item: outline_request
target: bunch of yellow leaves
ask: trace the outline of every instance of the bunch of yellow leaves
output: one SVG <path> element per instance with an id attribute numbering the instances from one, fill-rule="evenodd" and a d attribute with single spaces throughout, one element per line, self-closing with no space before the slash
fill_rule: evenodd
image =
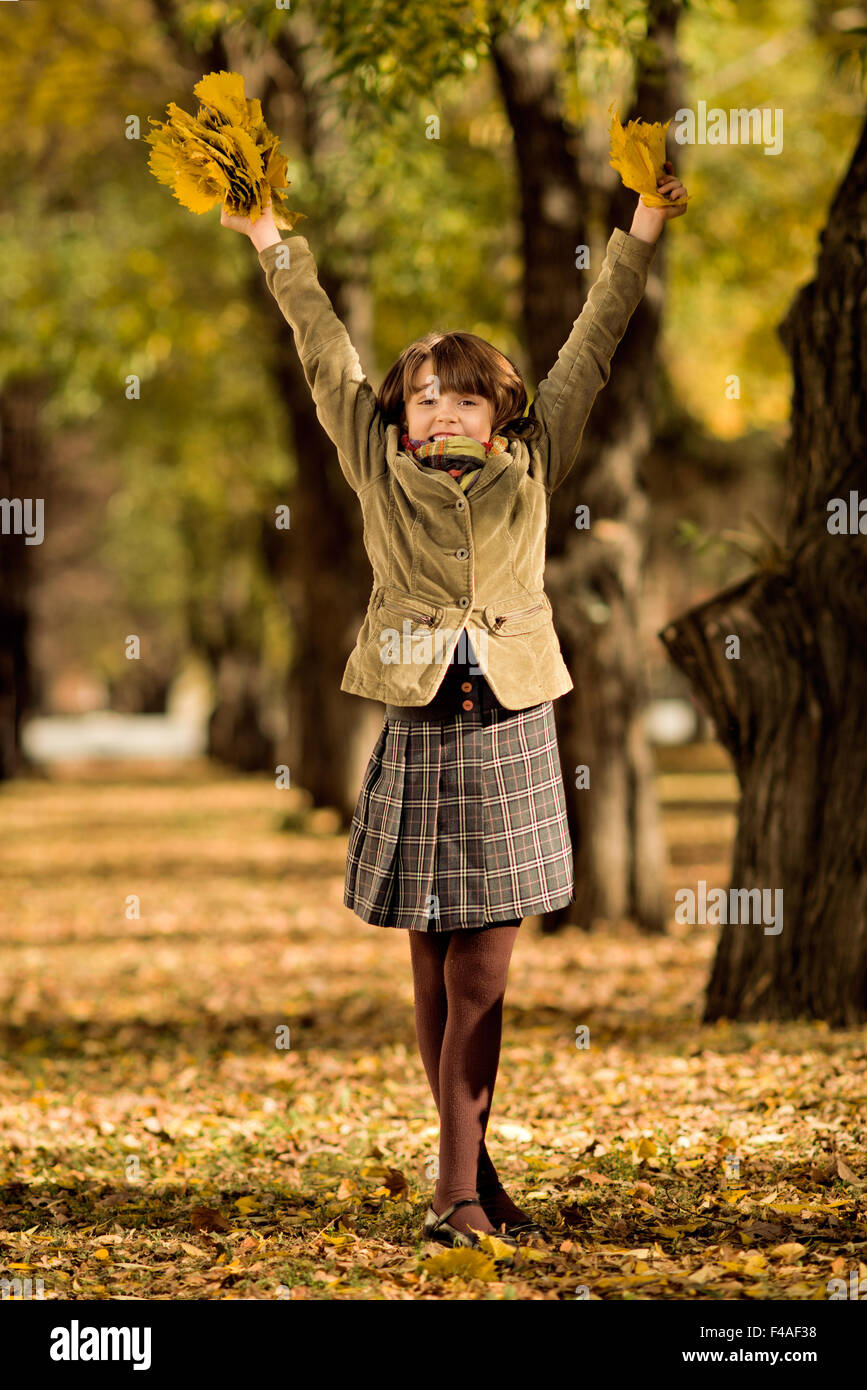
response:
<path id="1" fill-rule="evenodd" d="M 657 192 L 657 180 L 666 174 L 664 166 L 666 160 L 665 139 L 670 121 L 664 123 L 647 123 L 640 119 L 629 121 L 625 129 L 615 113 L 610 128 L 610 164 L 620 175 L 624 186 L 640 193 L 643 205 L 651 207 L 668 207 L 688 202 L 688 194 L 673 200 Z"/>
<path id="2" fill-rule="evenodd" d="M 148 121 L 157 128 L 144 137 L 153 148 L 147 165 L 158 181 L 172 187 L 174 195 L 183 206 L 200 215 L 210 210 L 216 203 L 225 203 L 228 212 L 257 222 L 270 198 L 276 227 L 290 231 L 305 215 L 290 210 L 280 190 L 290 187 L 286 177 L 287 158 L 279 153 L 279 139 L 267 129 L 259 100 L 245 99 L 243 74 L 221 71 L 207 74 L 193 88 L 201 104 L 195 118 L 173 103 L 168 103 L 166 122 Z"/>

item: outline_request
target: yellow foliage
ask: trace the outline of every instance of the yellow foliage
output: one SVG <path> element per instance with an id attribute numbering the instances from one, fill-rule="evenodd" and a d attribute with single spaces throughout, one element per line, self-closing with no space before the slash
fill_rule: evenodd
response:
<path id="1" fill-rule="evenodd" d="M 446 1279 L 456 1277 L 466 1280 L 474 1279 L 491 1280 L 495 1278 L 495 1265 L 493 1259 L 479 1250 L 460 1245 L 428 1259 L 422 1263 L 421 1268 L 427 1272 L 430 1277 Z"/>
<path id="2" fill-rule="evenodd" d="M 496 1260 L 512 1260 L 515 1253 L 515 1248 L 504 1241 L 495 1234 L 483 1233 L 480 1236 L 480 1248 Z"/>
<path id="3" fill-rule="evenodd" d="M 547 1250 L 541 1250 L 528 1245 L 520 1245 L 520 1254 L 521 1262 L 531 1262 L 548 1261 L 554 1258 L 553 1254 Z"/>
<path id="4" fill-rule="evenodd" d="M 282 191 L 290 186 L 286 176 L 288 159 L 279 152 L 279 139 L 269 131 L 262 114 L 260 101 L 245 99 L 243 74 L 222 71 L 207 74 L 193 87 L 200 104 L 195 118 L 171 101 L 167 108 L 167 121 L 148 120 L 156 128 L 143 138 L 152 146 L 148 167 L 159 182 L 171 187 L 176 198 L 186 208 L 200 215 L 225 202 L 228 212 L 257 222 L 270 198 L 276 227 L 290 231 L 305 215 L 291 210 Z"/>
<path id="5" fill-rule="evenodd" d="M 638 192 L 644 205 L 650 207 L 667 207 L 689 202 L 688 194 L 673 200 L 657 192 L 657 180 L 665 175 L 664 163 L 666 159 L 665 138 L 670 121 L 663 123 L 647 123 L 640 119 L 629 121 L 625 128 L 614 113 L 610 128 L 610 164 L 620 175 L 624 186 Z"/>

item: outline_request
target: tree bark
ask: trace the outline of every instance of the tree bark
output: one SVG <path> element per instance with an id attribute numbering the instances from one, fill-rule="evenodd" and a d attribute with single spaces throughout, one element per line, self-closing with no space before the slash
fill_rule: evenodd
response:
<path id="1" fill-rule="evenodd" d="M 732 753 L 740 785 L 740 803 L 731 888 L 782 890 L 783 930 L 777 934 L 754 922 L 722 927 L 705 1003 L 704 1020 L 815 1017 L 837 1026 L 853 1026 L 867 1018 L 867 745 L 862 735 L 867 679 L 867 513 L 855 534 L 833 534 L 829 529 L 831 499 L 867 498 L 867 128 L 866 124 L 821 236 L 815 279 L 798 293 L 778 332 L 793 366 L 792 420 L 787 452 L 782 543 L 768 548 L 761 571 L 677 619 L 661 635 L 673 659 L 684 670 L 714 720 L 720 740 Z M 726 658 L 726 638 L 740 639 L 740 659 Z"/>
<path id="2" fill-rule="evenodd" d="M 21 748 L 21 729 L 24 719 L 33 709 L 36 693 L 31 661 L 31 606 L 33 569 L 40 546 L 26 543 L 24 533 L 0 532 L 0 781 L 18 776 L 27 764 Z M 44 487 L 46 476 L 44 443 L 37 413 L 49 387 L 43 379 L 27 378 L 7 381 L 0 395 L 0 500 L 45 499 Z M 46 507 L 44 515 L 46 527 L 50 522 Z"/>
<path id="3" fill-rule="evenodd" d="M 210 756 L 239 770 L 251 772 L 275 767 L 275 752 L 273 743 L 261 726 L 263 699 L 261 661 L 259 653 L 245 651 L 237 647 L 227 647 L 220 652 L 216 661 L 216 703 L 208 723 L 208 752 Z"/>
<path id="4" fill-rule="evenodd" d="M 576 688 L 555 705 L 565 769 L 567 808 L 575 855 L 575 903 L 546 917 L 547 931 L 571 919 L 588 928 L 594 919 L 632 919 L 647 931 L 662 931 L 666 917 L 662 881 L 664 851 L 654 785 L 652 755 L 643 731 L 642 714 L 647 695 L 640 640 L 641 576 L 649 510 L 639 468 L 651 441 L 653 360 L 659 327 L 658 281 L 664 260 L 659 246 L 648 278 L 648 291 L 617 350 L 612 376 L 586 426 L 580 457 L 572 474 L 552 498 L 545 580 L 555 606 L 558 634 Z M 576 249 L 589 242 L 585 208 L 595 207 L 607 230 L 631 225 L 636 195 L 618 185 L 614 191 L 581 179 L 582 166 L 599 168 L 600 151 L 591 159 L 582 151 L 580 133 L 567 128 L 557 90 L 561 59 L 546 35 L 532 42 L 511 30 L 495 36 L 492 55 L 514 135 L 521 193 L 524 264 L 524 324 L 534 378 L 538 382 L 550 371 L 580 309 L 574 290 Z M 680 102 L 674 42 L 679 5 L 659 2 L 650 9 L 648 58 L 638 77 L 633 116 L 663 121 Z M 577 504 L 590 506 L 590 532 L 574 528 Z M 579 789 L 575 772 L 582 766 L 589 768 L 590 788 Z"/>

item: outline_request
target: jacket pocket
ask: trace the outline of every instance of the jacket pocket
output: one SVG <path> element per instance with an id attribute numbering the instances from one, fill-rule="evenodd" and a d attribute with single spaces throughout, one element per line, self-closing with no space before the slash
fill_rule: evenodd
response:
<path id="1" fill-rule="evenodd" d="M 510 600 L 503 600 L 487 605 L 484 610 L 485 618 L 488 626 L 493 632 L 504 635 L 520 635 L 532 632 L 546 625 L 549 621 L 551 613 L 551 605 L 546 595 L 540 594 L 536 599 Z"/>
<path id="2" fill-rule="evenodd" d="M 387 620 L 393 618 L 396 626 L 401 626 L 405 618 L 431 630 L 439 626 L 445 610 L 441 606 L 394 588 L 384 588 L 376 602 L 374 612 L 377 623 L 383 626 L 388 625 Z"/>

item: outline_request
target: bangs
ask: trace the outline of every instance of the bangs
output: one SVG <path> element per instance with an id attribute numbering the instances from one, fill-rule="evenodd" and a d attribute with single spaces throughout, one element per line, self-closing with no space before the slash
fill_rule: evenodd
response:
<path id="1" fill-rule="evenodd" d="M 485 374 L 477 353 L 455 340 L 455 334 L 449 339 L 444 339 L 427 349 L 420 347 L 411 351 L 404 365 L 403 392 L 404 400 L 409 400 L 430 387 L 426 379 L 435 374 L 439 381 L 440 391 L 474 395 L 489 398 L 491 393 L 490 374 Z M 422 366 L 429 357 L 432 361 L 426 372 L 422 372 Z M 418 380 L 422 385 L 415 385 Z"/>
<path id="2" fill-rule="evenodd" d="M 405 404 L 431 388 L 430 377 L 437 377 L 441 393 L 452 393 L 458 396 L 473 395 L 491 403 L 494 431 L 520 418 L 527 406 L 527 396 L 522 379 L 514 363 L 491 344 L 470 332 L 439 333 L 432 332 L 410 344 L 388 371 L 376 401 L 386 424 L 400 424 L 405 411 Z"/>

